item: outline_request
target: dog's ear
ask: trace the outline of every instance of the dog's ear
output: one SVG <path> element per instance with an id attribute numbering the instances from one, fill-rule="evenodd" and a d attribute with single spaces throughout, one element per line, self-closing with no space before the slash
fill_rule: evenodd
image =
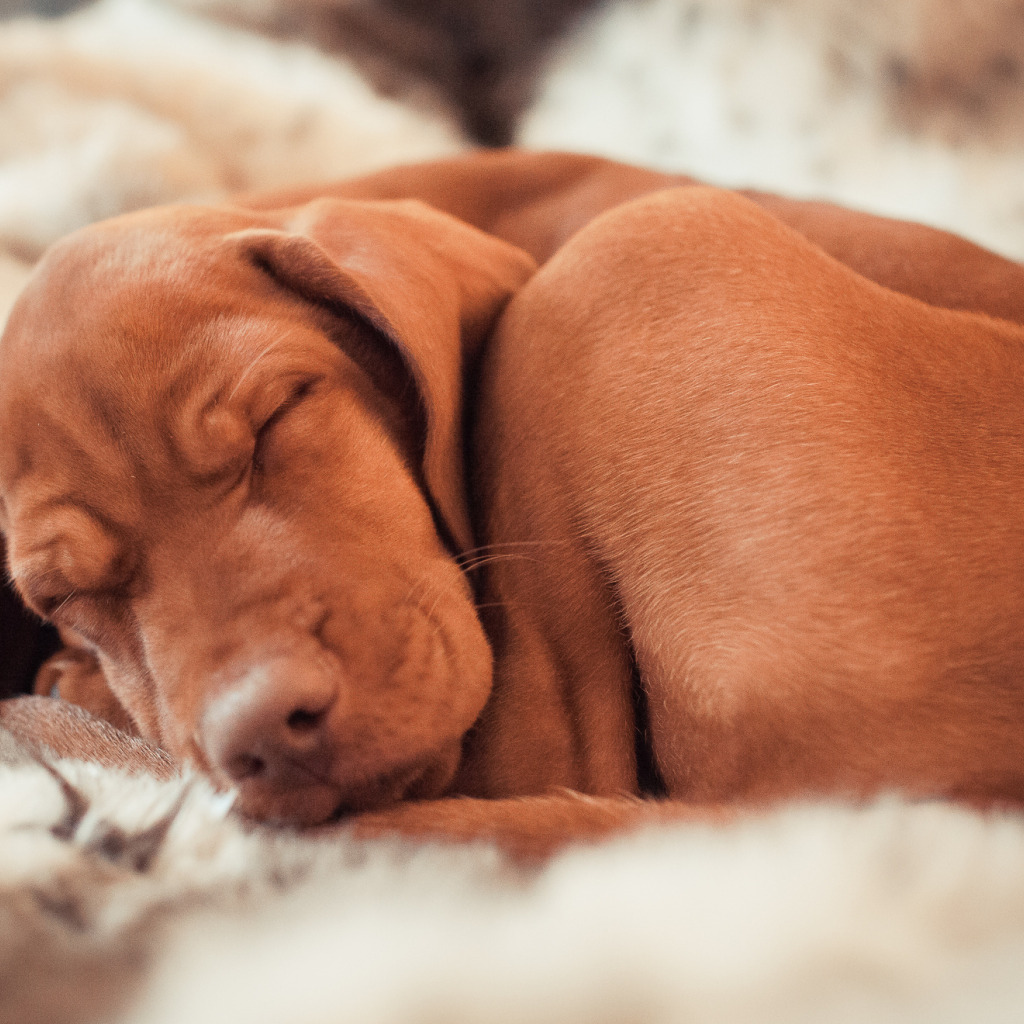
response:
<path id="1" fill-rule="evenodd" d="M 280 214 L 280 228 L 256 228 L 231 235 L 246 255 L 282 284 L 321 306 L 342 307 L 365 322 L 397 348 L 415 381 L 426 419 L 422 475 L 436 510 L 457 546 L 464 551 L 473 545 L 465 494 L 462 433 L 464 375 L 511 295 L 537 270 L 533 259 L 522 250 L 415 201 L 365 202 L 323 199 Z"/>

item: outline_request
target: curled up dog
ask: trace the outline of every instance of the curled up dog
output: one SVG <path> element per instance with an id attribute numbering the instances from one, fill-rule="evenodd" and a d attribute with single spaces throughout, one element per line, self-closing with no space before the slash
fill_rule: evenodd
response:
<path id="1" fill-rule="evenodd" d="M 111 701 L 137 735 L 239 791 L 239 807 L 254 817 L 323 826 L 358 812 L 357 828 L 498 838 L 527 851 L 654 817 L 717 817 L 734 807 L 822 793 L 860 799 L 884 789 L 988 803 L 1024 797 L 1024 648 L 1018 639 L 1024 608 L 1021 267 L 937 231 L 764 196 L 743 196 L 597 161 L 505 154 L 233 206 L 160 208 L 90 227 L 52 248 L 14 310 L 0 348 L 0 517 L 13 582 L 32 608 L 61 627 L 92 667 L 55 678 L 63 695 L 109 718 Z M 4 712 L 27 735 L 58 706 L 35 697 Z"/>

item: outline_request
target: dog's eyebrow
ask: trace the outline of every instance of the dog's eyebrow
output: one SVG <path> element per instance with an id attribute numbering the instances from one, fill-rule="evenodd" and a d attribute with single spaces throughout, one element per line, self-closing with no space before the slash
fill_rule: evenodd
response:
<path id="1" fill-rule="evenodd" d="M 31 501 L 28 508 L 19 510 L 18 518 L 32 517 L 33 518 L 65 510 L 82 513 L 94 520 L 99 527 L 105 530 L 111 529 L 105 516 L 73 492 L 66 491 L 45 496 Z"/>
<path id="2" fill-rule="evenodd" d="M 30 601 L 42 603 L 42 595 L 60 591 L 74 592 L 75 588 L 58 567 L 53 566 L 41 567 L 36 563 L 29 563 L 10 567 L 8 575 L 10 582 Z"/>
<path id="3" fill-rule="evenodd" d="M 273 351 L 289 340 L 290 335 L 286 335 L 277 337 L 266 346 L 259 354 L 254 357 L 246 368 L 236 381 L 234 386 L 227 397 L 229 401 L 234 398 L 246 379 L 261 361 Z"/>
<path id="4" fill-rule="evenodd" d="M 23 522 L 28 516 L 37 524 L 29 532 L 28 543 L 19 544 L 18 564 L 10 566 L 12 578 L 27 591 L 37 590 L 58 577 L 74 589 L 77 583 L 69 578 L 53 552 L 63 539 L 80 544 L 86 540 L 86 557 L 79 559 L 86 574 L 98 578 L 112 576 L 124 564 L 128 546 L 124 530 L 102 513 L 80 500 L 73 494 L 65 492 L 44 497 L 33 502 L 30 508 L 21 512 L 17 518 Z M 56 521 L 49 517 L 64 511 L 70 512 L 76 517 L 68 521 Z M 16 520 L 14 534 L 18 525 Z"/>
<path id="5" fill-rule="evenodd" d="M 53 511 L 65 507 L 69 507 L 77 510 L 85 507 L 71 491 L 48 495 L 33 502 L 31 510 L 33 514 Z"/>

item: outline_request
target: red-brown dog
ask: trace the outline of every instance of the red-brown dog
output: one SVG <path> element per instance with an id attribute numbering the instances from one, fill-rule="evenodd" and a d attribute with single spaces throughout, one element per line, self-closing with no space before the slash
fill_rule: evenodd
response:
<path id="1" fill-rule="evenodd" d="M 486 799 L 412 804 L 364 817 L 367 829 L 394 825 L 459 834 L 582 834 L 665 809 L 614 798 L 659 789 L 692 805 L 826 793 L 860 797 L 883 788 L 988 801 L 1024 796 L 1024 694 L 1021 689 L 1022 535 L 1017 521 L 1024 480 L 1021 327 L 962 308 L 1021 320 L 1022 268 L 942 233 L 811 204 L 735 194 L 689 186 L 620 205 L 574 235 L 532 279 L 534 261 L 497 232 L 544 258 L 598 210 L 672 181 L 605 162 L 508 154 L 381 176 L 331 190 L 336 194 L 419 195 L 490 230 L 489 234 L 419 205 L 327 197 L 284 208 L 172 208 L 128 216 L 81 232 L 52 249 L 13 313 L 0 349 L 0 516 L 14 582 L 33 607 L 81 639 L 138 733 L 239 789 L 242 808 L 255 816 L 312 824 L 401 800 L 463 794 Z M 462 446 L 465 394 L 474 396 L 468 500 Z M 566 789 L 608 799 L 504 801 Z M 461 571 L 479 562 L 475 596 Z"/>

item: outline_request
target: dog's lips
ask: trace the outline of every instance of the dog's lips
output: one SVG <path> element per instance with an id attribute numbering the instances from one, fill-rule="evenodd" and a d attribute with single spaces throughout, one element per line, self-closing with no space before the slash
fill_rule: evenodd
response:
<path id="1" fill-rule="evenodd" d="M 243 816 L 271 824 L 312 828 L 333 824 L 358 813 L 382 809 L 404 800 L 419 800 L 435 798 L 442 794 L 453 776 L 457 765 L 460 742 L 446 744 L 438 751 L 416 758 L 367 781 L 342 786 L 323 781 L 279 794 L 265 790 L 257 784 L 244 786 L 237 790 L 235 807 Z"/>
<path id="2" fill-rule="evenodd" d="M 336 821 L 364 811 L 375 810 L 401 801 L 426 769 L 413 767 L 393 772 L 347 793 L 334 809 L 329 820 Z"/>
<path id="3" fill-rule="evenodd" d="M 420 800 L 436 798 L 444 792 L 454 775 L 461 746 L 461 741 L 444 745 L 442 749 L 393 770 L 364 785 L 350 791 L 336 806 L 330 820 L 337 821 L 357 813 L 379 809 L 404 800 Z"/>

